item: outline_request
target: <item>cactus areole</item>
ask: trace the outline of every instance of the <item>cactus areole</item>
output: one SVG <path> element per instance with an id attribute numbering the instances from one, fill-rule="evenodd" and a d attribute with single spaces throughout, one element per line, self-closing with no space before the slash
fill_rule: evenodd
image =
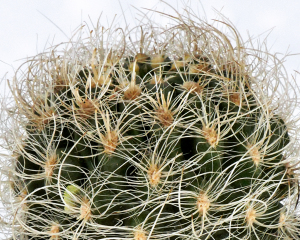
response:
<path id="1" fill-rule="evenodd" d="M 6 135 L 10 152 L 8 177 L 10 188 L 10 203 L 5 205 L 14 217 L 11 223 L 13 239 L 124 239 L 131 240 L 167 239 L 299 239 L 299 221 L 294 209 L 297 202 L 299 177 L 296 170 L 299 161 L 293 125 L 287 103 L 293 101 L 280 89 L 292 89 L 279 75 L 280 64 L 276 61 L 271 62 L 271 54 L 261 48 L 255 49 L 244 42 L 232 26 L 224 22 L 218 22 L 218 28 L 199 20 L 192 20 L 190 15 L 171 18 L 174 22 L 167 27 L 159 26 L 150 21 L 131 30 L 127 29 L 98 27 L 85 36 L 85 28 L 80 29 L 78 36 L 71 39 L 68 44 L 56 46 L 49 51 L 31 58 L 17 71 L 14 79 L 9 84 L 16 104 L 7 111 L 15 125 Z"/>

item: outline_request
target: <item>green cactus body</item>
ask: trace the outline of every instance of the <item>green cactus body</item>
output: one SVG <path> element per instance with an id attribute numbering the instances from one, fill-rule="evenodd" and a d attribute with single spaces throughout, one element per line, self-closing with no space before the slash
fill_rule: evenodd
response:
<path id="1" fill-rule="evenodd" d="M 17 85 L 13 89 L 17 103 L 18 122 L 26 131 L 24 142 L 13 146 L 13 193 L 20 201 L 17 207 L 24 216 L 15 220 L 21 226 L 14 236 L 26 236 L 30 239 L 130 239 L 136 240 L 157 239 L 212 239 L 299 239 L 299 221 L 290 211 L 292 205 L 285 205 L 280 202 L 286 198 L 293 204 L 297 198 L 297 189 L 296 157 L 290 157 L 294 137 L 289 131 L 288 121 L 283 114 L 269 107 L 270 98 L 263 94 L 260 75 L 254 76 L 254 70 L 248 60 L 248 49 L 243 47 L 238 35 L 233 36 L 238 39 L 237 50 L 233 48 L 229 39 L 217 29 L 210 25 L 192 23 L 180 24 L 162 32 L 161 44 L 157 43 L 154 37 L 157 32 L 147 25 L 141 27 L 140 51 L 130 48 L 123 40 L 121 49 L 114 46 L 98 48 L 82 39 L 82 47 L 74 47 L 65 52 L 65 57 L 57 57 L 55 62 L 49 58 L 50 70 L 36 60 L 28 75 L 36 71 L 36 84 L 27 90 L 30 97 L 27 103 Z M 18 81 L 30 85 L 30 77 Z M 154 33 L 150 35 L 144 34 L 145 28 Z M 43 78 L 50 71 L 51 79 Z M 97 28 L 95 34 L 103 34 Z M 258 65 L 263 62 L 257 57 Z"/>

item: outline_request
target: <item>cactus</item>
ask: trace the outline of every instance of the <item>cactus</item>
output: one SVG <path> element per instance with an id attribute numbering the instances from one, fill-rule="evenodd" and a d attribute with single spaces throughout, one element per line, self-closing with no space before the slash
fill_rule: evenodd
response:
<path id="1" fill-rule="evenodd" d="M 296 171 L 299 160 L 293 124 L 282 104 L 292 100 L 279 90 L 279 62 L 269 63 L 270 53 L 248 48 L 233 27 L 226 23 L 230 34 L 204 22 L 191 21 L 190 16 L 179 16 L 177 24 L 168 28 L 155 28 L 151 21 L 136 29 L 137 40 L 133 40 L 133 31 L 95 28 L 87 39 L 81 35 L 61 52 L 56 48 L 29 60 L 26 72 L 18 72 L 9 85 L 16 104 L 8 111 L 15 126 L 6 135 L 10 155 L 7 174 L 11 191 L 6 192 L 14 202 L 6 205 L 13 214 L 12 231 L 14 239 L 127 239 L 139 240 L 154 239 L 299 239 L 299 219 L 293 209 L 297 205 L 299 176 Z M 286 90 L 289 84 L 281 83 Z"/>

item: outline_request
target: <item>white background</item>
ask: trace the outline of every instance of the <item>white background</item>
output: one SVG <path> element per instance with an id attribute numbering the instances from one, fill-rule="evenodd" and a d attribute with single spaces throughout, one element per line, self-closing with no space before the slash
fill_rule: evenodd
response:
<path id="1" fill-rule="evenodd" d="M 7 73 L 6 79 L 12 77 L 15 68 L 19 66 L 27 56 L 31 56 L 43 51 L 45 47 L 65 41 L 72 35 L 73 30 L 85 22 L 90 23 L 90 18 L 94 24 L 102 13 L 101 21 L 106 25 L 117 14 L 117 20 L 121 22 L 123 21 L 121 6 L 122 5 L 127 21 L 131 26 L 136 25 L 134 21 L 138 13 L 136 9 L 149 8 L 155 8 L 161 11 L 174 13 L 171 8 L 157 0 L 87 0 L 53 0 L 49 1 L 43 0 L 0 0 L 0 79 Z M 192 0 L 186 3 L 191 6 L 194 12 L 199 13 L 200 17 L 207 18 L 209 22 L 218 16 L 214 10 L 219 11 L 229 18 L 237 28 L 245 39 L 247 38 L 247 31 L 249 31 L 250 36 L 255 37 L 263 33 L 262 40 L 271 30 L 271 33 L 268 38 L 268 45 L 273 52 L 288 53 L 300 53 L 300 33 L 299 29 L 300 21 L 300 1 L 296 0 L 290 0 L 286 1 L 278 0 L 204 0 L 200 1 L 196 0 Z M 289 58 L 286 64 L 287 68 L 290 74 L 295 70 L 299 69 L 300 63 L 299 56 Z M 170 0 L 165 1 L 180 10 L 183 5 L 182 1 Z M 205 10 L 203 12 L 202 5 Z"/>
<path id="2" fill-rule="evenodd" d="M 68 40 L 71 36 L 74 30 L 86 22 L 90 24 L 92 22 L 95 24 L 102 12 L 101 22 L 105 25 L 117 14 L 116 21 L 123 21 L 121 4 L 128 23 L 133 27 L 137 23 L 136 18 L 138 12 L 135 8 L 139 9 L 144 8 L 153 8 L 168 13 L 175 13 L 165 4 L 161 3 L 157 0 L 124 0 L 47 0 L 0 0 L 0 79 L 11 79 L 16 68 L 29 57 L 43 51 L 48 47 Z M 222 0 L 203 0 L 201 1 L 193 0 L 190 2 L 185 2 L 202 18 L 207 18 L 208 22 L 217 17 L 216 10 L 227 16 L 237 28 L 245 40 L 248 36 L 248 32 L 252 38 L 259 36 L 262 40 L 270 33 L 268 37 L 268 46 L 271 52 L 284 54 L 289 53 L 296 54 L 300 52 L 300 1 L 298 0 Z M 300 55 L 294 55 L 287 58 L 285 65 L 289 74 L 293 74 L 294 70 L 299 70 L 300 62 Z M 183 2 L 174 0 L 167 0 L 165 1 L 181 11 L 182 11 Z M 0 84 L 1 92 L 9 90 Z"/>

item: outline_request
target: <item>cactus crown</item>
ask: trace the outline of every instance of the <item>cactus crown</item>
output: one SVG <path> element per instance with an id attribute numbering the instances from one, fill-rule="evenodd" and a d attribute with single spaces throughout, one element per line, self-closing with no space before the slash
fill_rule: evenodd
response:
<path id="1" fill-rule="evenodd" d="M 296 143 L 291 126 L 292 122 L 282 114 L 281 104 L 276 99 L 287 101 L 289 96 L 274 89 L 279 83 L 278 64 L 270 65 L 268 52 L 247 48 L 235 29 L 229 23 L 224 23 L 232 35 L 200 20 L 193 21 L 190 15 L 179 15 L 171 27 L 157 27 L 150 21 L 133 30 L 96 28 L 87 39 L 81 36 L 72 40 L 62 54 L 56 48 L 28 60 L 26 74 L 17 73 L 10 85 L 16 104 L 9 113 L 14 121 L 14 127 L 7 137 L 9 148 L 14 154 L 8 158 L 10 168 L 8 173 L 11 189 L 8 193 L 13 201 L 8 207 L 13 214 L 13 237 L 23 239 L 212 239 L 297 239 L 299 235 L 299 222 L 293 210 L 297 200 L 299 177 L 296 172 L 299 157 L 295 155 Z"/>

